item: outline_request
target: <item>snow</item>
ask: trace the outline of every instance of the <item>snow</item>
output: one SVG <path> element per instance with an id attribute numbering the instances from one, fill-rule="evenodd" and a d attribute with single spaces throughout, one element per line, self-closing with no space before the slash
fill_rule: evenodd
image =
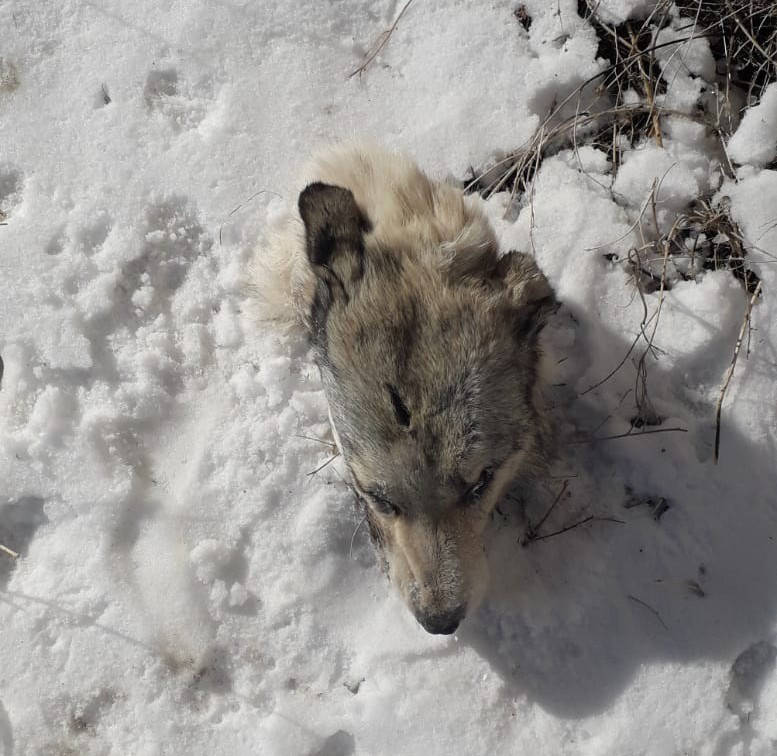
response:
<path id="1" fill-rule="evenodd" d="M 584 144 L 546 157 L 526 198 L 499 192 L 485 204 L 504 247 L 531 250 L 565 304 L 548 336 L 560 360 L 554 398 L 562 442 L 548 487 L 554 496 L 568 480 L 567 493 L 542 529 L 549 533 L 591 515 L 604 518 L 522 548 L 520 518 L 496 516 L 487 534 L 492 583 L 483 607 L 452 638 L 427 636 L 381 576 L 337 459 L 309 476 L 331 457 L 326 405 L 305 343 L 295 335 L 250 321 L 242 281 L 249 259 L 290 201 L 295 172 L 317 143 L 358 133 L 409 151 L 432 176 L 462 178 L 491 165 L 530 138 L 552 107 L 603 68 L 593 30 L 570 0 L 527 0 L 528 32 L 506 4 L 414 2 L 368 71 L 349 78 L 378 34 L 393 22 L 402 4 L 245 2 L 65 2 L 0 6 L 4 36 L 0 70 L 0 271 L 5 294 L 0 301 L 0 542 L 20 556 L 0 555 L 0 754 L 268 754 L 273 756 L 375 754 L 769 754 L 777 740 L 777 499 L 777 309 L 777 172 L 766 167 L 775 157 L 774 84 L 745 116 L 727 147 L 738 174 L 721 182 L 721 148 L 691 117 L 715 70 L 705 39 L 659 58 L 673 82 L 660 105 L 679 112 L 661 118 L 662 142 L 637 141 L 614 172 L 610 155 Z M 729 271 L 696 269 L 665 292 L 636 293 L 627 258 L 653 223 L 652 189 L 662 231 L 701 194 L 729 205 L 763 289 L 724 404 L 719 464 L 713 462 L 714 410 L 750 297 Z M 647 358 L 649 396 L 664 432 L 621 439 L 635 414 L 635 366 L 630 359 L 609 378 L 661 300 L 653 355 Z M 601 2 L 613 21 L 647 16 L 650 2 Z M 664 497 L 671 508 L 656 521 L 649 502 Z"/>
<path id="2" fill-rule="evenodd" d="M 764 91 L 758 104 L 747 110 L 739 126 L 729 141 L 728 146 L 729 157 L 736 163 L 761 167 L 777 159 L 777 82 L 769 85 Z"/>
<path id="3" fill-rule="evenodd" d="M 688 19 L 679 19 L 675 17 L 669 26 L 661 30 L 656 36 L 656 58 L 659 62 L 664 79 L 667 83 L 667 92 L 656 95 L 656 102 L 667 109 L 687 113 L 691 112 L 698 101 L 702 91 L 714 82 L 715 62 L 711 53 L 708 40 L 704 37 L 689 37 L 689 28 Z M 670 43 L 684 39 L 688 41 L 675 45 Z"/>
<path id="4" fill-rule="evenodd" d="M 700 182 L 688 165 L 686 160 L 675 158 L 666 148 L 646 143 L 641 149 L 636 149 L 627 153 L 611 189 L 628 205 L 636 208 L 645 206 L 646 200 L 651 204 L 655 201 L 659 226 L 662 231 L 668 231 L 676 215 L 700 194 L 701 190 Z"/>

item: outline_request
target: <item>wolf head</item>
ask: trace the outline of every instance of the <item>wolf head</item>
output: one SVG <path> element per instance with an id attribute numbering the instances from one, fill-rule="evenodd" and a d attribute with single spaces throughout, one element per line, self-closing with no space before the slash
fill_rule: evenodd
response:
<path id="1" fill-rule="evenodd" d="M 420 253 L 386 243 L 386 234 L 378 234 L 348 189 L 314 182 L 300 194 L 298 206 L 305 230 L 306 255 L 316 280 L 309 325 L 336 439 L 367 519 L 383 567 L 420 624 L 431 633 L 450 634 L 480 599 L 488 581 L 481 537 L 491 511 L 515 476 L 530 474 L 541 463 L 548 426 L 539 408 L 538 336 L 555 301 L 553 291 L 530 257 L 513 251 L 499 258 L 495 244 L 458 253 L 454 243 Z"/>

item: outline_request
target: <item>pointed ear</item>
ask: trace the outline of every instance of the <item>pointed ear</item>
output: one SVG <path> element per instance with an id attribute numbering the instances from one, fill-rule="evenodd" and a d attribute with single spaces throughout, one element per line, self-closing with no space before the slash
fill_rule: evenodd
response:
<path id="1" fill-rule="evenodd" d="M 361 276 L 364 247 L 364 233 L 369 230 L 370 224 L 361 212 L 351 191 L 340 187 L 317 182 L 309 185 L 301 192 L 298 202 L 299 212 L 305 228 L 306 255 L 318 277 L 324 275 L 327 270 L 333 272 L 343 284 Z"/>
<path id="2" fill-rule="evenodd" d="M 517 251 L 510 251 L 499 259 L 493 276 L 501 281 L 510 307 L 513 311 L 518 335 L 525 337 L 531 337 L 539 333 L 547 322 L 548 318 L 559 306 L 552 287 L 531 256 Z"/>

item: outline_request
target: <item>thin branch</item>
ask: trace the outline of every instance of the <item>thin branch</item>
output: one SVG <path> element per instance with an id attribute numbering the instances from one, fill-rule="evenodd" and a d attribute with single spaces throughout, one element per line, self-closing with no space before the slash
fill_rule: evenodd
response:
<path id="1" fill-rule="evenodd" d="M 537 524 L 529 529 L 531 534 L 536 534 L 545 522 L 566 491 L 567 490 L 569 481 L 565 479 L 559 492 L 550 506 Z"/>
<path id="2" fill-rule="evenodd" d="M 592 521 L 600 521 L 613 522 L 619 524 L 626 524 L 625 521 L 613 517 L 589 515 L 588 516 L 572 524 L 560 529 L 544 535 L 535 535 L 527 538 L 527 543 L 543 540 L 562 534 Z"/>
<path id="3" fill-rule="evenodd" d="M 327 446 L 333 449 L 336 449 L 336 443 L 328 441 L 318 438 L 301 434 L 293 434 L 297 438 L 313 441 Z"/>
<path id="4" fill-rule="evenodd" d="M 310 477 L 314 476 L 323 469 L 334 461 L 339 456 L 339 452 L 328 459 L 313 471 L 307 473 L 307 476 Z"/>
<path id="5" fill-rule="evenodd" d="M 362 64 L 356 69 L 349 74 L 348 79 L 356 75 L 360 75 L 365 72 L 370 63 L 375 59 L 389 40 L 396 28 L 399 22 L 413 1 L 414 0 L 407 0 L 397 17 L 389 29 L 384 31 L 379 37 L 377 42 L 373 46 L 374 50 L 368 51 Z"/>
<path id="6" fill-rule="evenodd" d="M 281 198 L 282 196 L 278 193 L 272 190 L 263 189 L 256 192 L 234 208 L 229 212 L 222 222 L 219 228 L 219 246 L 222 246 L 222 231 L 227 221 L 239 210 L 261 194 L 265 193 L 269 193 Z"/>
<path id="7" fill-rule="evenodd" d="M 759 281 L 748 303 L 737 340 L 733 356 L 716 405 L 716 428 L 714 450 L 714 460 L 717 465 L 719 457 L 719 450 L 721 430 L 721 418 L 723 401 L 733 375 L 744 337 L 750 323 L 752 309 L 760 294 L 763 282 Z"/>
<path id="8" fill-rule="evenodd" d="M 661 433 L 680 432 L 686 433 L 689 430 L 679 427 L 672 427 L 670 428 L 663 428 L 648 430 L 641 430 L 635 433 L 631 431 L 621 434 L 610 436 L 569 441 L 567 444 L 595 443 L 595 442 L 637 437 L 648 435 Z"/>
<path id="9" fill-rule="evenodd" d="M 356 526 L 354 530 L 350 541 L 349 552 L 349 559 L 353 558 L 352 557 L 353 548 L 356 536 L 361 527 L 366 520 L 366 515 L 364 515 Z"/>
<path id="10" fill-rule="evenodd" d="M 579 394 L 578 397 L 581 397 L 602 385 L 615 375 L 626 362 L 629 357 L 636 346 L 642 334 L 641 331 L 635 338 L 624 356 L 615 368 L 602 379 L 589 387 Z"/>
<path id="11" fill-rule="evenodd" d="M 0 543 L 0 552 L 5 553 L 13 558 L 19 558 L 19 553 L 7 547 Z"/>
<path id="12" fill-rule="evenodd" d="M 651 611 L 661 624 L 664 629 L 668 632 L 668 627 L 663 620 L 657 610 L 648 604 L 644 601 L 633 595 L 629 594 L 627 597 L 631 600 L 637 603 Z"/>

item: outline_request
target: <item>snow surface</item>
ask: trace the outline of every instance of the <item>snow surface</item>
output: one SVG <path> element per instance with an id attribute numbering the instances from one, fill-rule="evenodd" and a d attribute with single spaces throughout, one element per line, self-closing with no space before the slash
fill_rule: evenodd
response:
<path id="1" fill-rule="evenodd" d="M 557 406 L 562 441 L 549 492 L 569 490 L 544 527 L 547 533 L 590 515 L 609 517 L 521 548 L 519 518 L 496 516 L 487 536 L 493 581 L 486 603 L 452 638 L 427 636 L 384 582 L 336 461 L 309 476 L 330 454 L 325 402 L 305 344 L 293 335 L 254 326 L 245 316 L 242 277 L 253 250 L 286 202 L 285 187 L 316 143 L 359 133 L 409 151 L 431 175 L 463 178 L 526 142 L 551 108 L 602 68 L 594 32 L 570 0 L 528 0 L 532 26 L 525 31 L 508 3 L 415 1 L 367 73 L 348 78 L 378 34 L 392 23 L 402 4 L 329 3 L 72 0 L 46 4 L 19 0 L 0 6 L 3 39 L 0 64 L 0 270 L 5 294 L 0 302 L 0 543 L 21 555 L 0 554 L 0 754 L 195 754 L 343 755 L 357 754 L 746 754 L 764 756 L 777 748 L 777 486 L 775 436 L 777 425 L 777 171 L 761 167 L 774 157 L 774 85 L 728 145 L 740 173 L 720 184 L 722 152 L 702 127 L 688 118 L 713 70 L 707 44 L 698 40 L 660 61 L 671 70 L 662 147 L 649 141 L 627 152 L 616 177 L 607 155 L 590 147 L 563 151 L 543 161 L 527 204 L 498 193 L 486 205 L 505 246 L 532 250 L 565 304 L 551 335 L 559 360 Z M 655 185 L 657 222 L 664 231 L 698 194 L 727 198 L 764 288 L 724 406 L 720 463 L 713 464 L 714 409 L 749 299 L 729 271 L 697 271 L 665 292 L 644 294 L 650 314 L 663 298 L 648 375 L 649 396 L 666 432 L 595 442 L 628 431 L 634 414 L 635 368 L 631 360 L 604 383 L 638 335 L 644 307 L 623 260 L 640 241 L 639 221 Z M 615 20 L 647 15 L 650 2 L 603 2 Z M 658 521 L 648 503 L 663 497 L 671 507 Z"/>
<path id="2" fill-rule="evenodd" d="M 740 164 L 748 164 L 761 167 L 777 159 L 777 82 L 769 85 L 765 90 L 758 104 L 748 110 L 745 114 L 737 130 L 731 138 L 728 144 L 728 153 L 733 161 Z"/>

